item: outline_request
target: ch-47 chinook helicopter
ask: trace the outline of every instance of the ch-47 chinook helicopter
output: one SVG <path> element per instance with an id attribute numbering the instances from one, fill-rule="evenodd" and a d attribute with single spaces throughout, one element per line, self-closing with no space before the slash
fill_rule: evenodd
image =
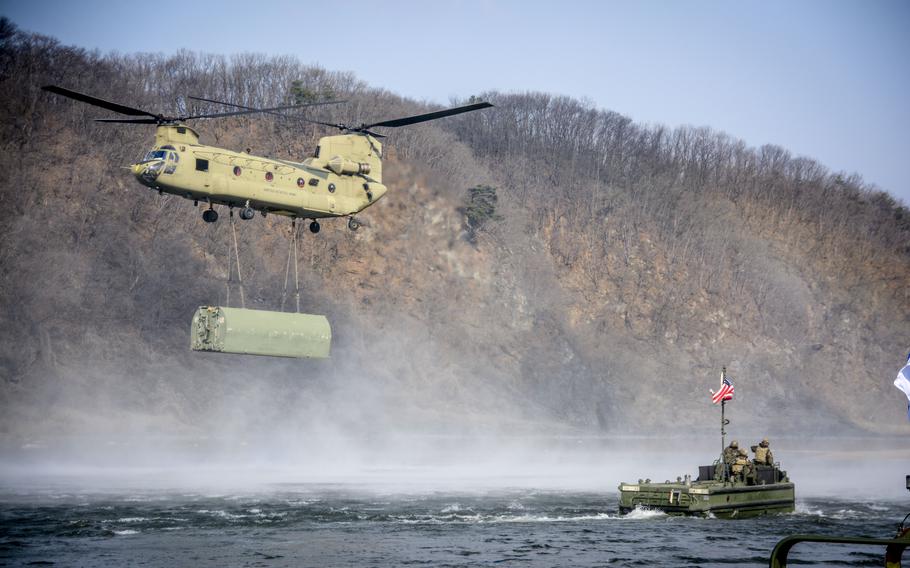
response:
<path id="1" fill-rule="evenodd" d="M 321 137 L 314 156 L 298 162 L 268 158 L 200 144 L 198 132 L 184 123 L 189 120 L 281 111 L 314 105 L 297 105 L 259 109 L 192 97 L 197 99 L 242 108 L 231 112 L 170 117 L 123 105 L 55 86 L 44 86 L 43 90 L 135 118 L 95 119 L 101 122 L 157 125 L 154 147 L 130 169 L 141 184 L 160 192 L 172 194 L 209 205 L 202 215 L 204 221 L 211 223 L 219 219 L 214 204 L 241 208 L 239 215 L 244 220 L 252 219 L 255 211 L 311 220 L 309 227 L 314 234 L 320 230 L 318 218 L 347 217 L 350 230 L 357 230 L 361 224 L 354 216 L 380 199 L 388 190 L 382 182 L 382 146 L 378 139 L 384 136 L 370 130 L 377 127 L 400 127 L 494 106 L 484 102 L 413 116 L 354 126 L 305 120 L 340 129 L 344 134 Z M 337 100 L 314 104 L 331 104 Z"/>

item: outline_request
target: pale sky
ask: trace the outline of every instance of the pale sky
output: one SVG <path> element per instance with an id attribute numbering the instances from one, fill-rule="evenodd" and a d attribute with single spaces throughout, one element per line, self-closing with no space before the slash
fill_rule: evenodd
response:
<path id="1" fill-rule="evenodd" d="M 713 127 L 755 146 L 772 143 L 821 162 L 834 171 L 856 172 L 910 205 L 910 2 L 899 0 L 576 1 L 388 0 L 329 2 L 252 0 L 126 2 L 120 1 L 0 0 L 0 13 L 24 29 L 57 37 L 63 43 L 103 51 L 172 53 L 181 48 L 217 54 L 252 52 L 297 56 L 301 61 L 340 71 L 351 71 L 369 84 L 414 99 L 443 104 L 487 90 L 510 92 L 541 91 L 589 100 L 599 108 L 617 111 L 640 122 Z"/>

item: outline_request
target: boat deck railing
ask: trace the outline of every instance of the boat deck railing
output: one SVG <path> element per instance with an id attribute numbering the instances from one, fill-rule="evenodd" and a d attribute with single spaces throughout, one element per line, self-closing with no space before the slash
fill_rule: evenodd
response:
<path id="1" fill-rule="evenodd" d="M 861 537 L 842 537 L 823 535 L 791 535 L 779 541 L 771 553 L 770 568 L 786 568 L 788 555 L 794 545 L 803 542 L 811 542 L 833 544 L 845 544 L 879 546 L 885 546 L 885 568 L 900 568 L 902 555 L 910 543 L 905 532 L 901 537 L 889 539 L 865 538 Z"/>

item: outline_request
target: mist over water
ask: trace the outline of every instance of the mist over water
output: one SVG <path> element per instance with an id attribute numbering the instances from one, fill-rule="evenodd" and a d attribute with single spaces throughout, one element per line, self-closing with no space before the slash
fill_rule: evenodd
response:
<path id="1" fill-rule="evenodd" d="M 4 488 L 33 487 L 45 482 L 89 489 L 100 487 L 157 490 L 171 489 L 261 491 L 278 484 L 340 484 L 404 492 L 482 490 L 501 488 L 530 488 L 614 493 L 619 482 L 649 478 L 655 481 L 673 480 L 687 474 L 697 477 L 697 466 L 711 464 L 720 452 L 720 438 L 565 436 L 502 436 L 480 437 L 382 433 L 356 438 L 323 432 L 301 436 L 291 447 L 284 436 L 270 437 L 138 440 L 114 436 L 58 441 L 56 445 L 37 445 L 3 449 L 0 482 Z M 771 439 L 775 457 L 796 484 L 798 496 L 900 499 L 905 496 L 904 477 L 910 470 L 910 450 L 898 446 L 898 440 L 875 438 L 799 439 Z M 741 437 L 741 445 L 750 445 L 749 438 Z"/>
<path id="2" fill-rule="evenodd" d="M 46 420 L 24 420 L 0 438 L 0 486 L 9 488 L 48 481 L 70 483 L 77 487 L 126 487 L 255 490 L 278 483 L 343 483 L 411 491 L 482 489 L 520 487 L 614 493 L 620 481 L 674 480 L 716 460 L 722 448 L 719 434 L 692 433 L 668 423 L 663 431 L 633 435 L 603 434 L 566 427 L 519 398 L 510 400 L 502 391 L 476 381 L 453 388 L 443 371 L 432 366 L 433 353 L 414 354 L 415 361 L 442 377 L 419 386 L 395 379 L 394 373 L 382 373 L 409 355 L 400 350 L 408 338 L 392 334 L 372 349 L 374 370 L 367 370 L 359 360 L 308 361 L 304 366 L 283 360 L 235 357 L 203 357 L 221 366 L 196 377 L 186 369 L 151 370 L 159 375 L 152 397 L 137 380 L 85 362 L 83 382 L 75 375 L 57 383 L 54 392 L 36 392 L 34 398 L 49 401 Z M 904 475 L 910 472 L 910 448 L 898 438 L 848 436 L 845 432 L 815 438 L 795 433 L 779 434 L 786 426 L 776 422 L 767 432 L 737 428 L 751 410 L 731 404 L 726 442 L 737 438 L 744 449 L 769 435 L 774 453 L 803 496 L 854 496 L 897 499 L 904 497 Z M 705 432 L 716 422 L 718 410 L 705 402 Z M 181 392 L 168 398 L 158 393 L 163 385 Z M 628 430 L 634 430 L 635 417 L 627 415 Z M 119 390 L 106 388 L 113 383 L 120 384 Z"/>
<path id="3" fill-rule="evenodd" d="M 12 467 L 5 458 L 0 487 L 0 564 L 54 563 L 66 565 L 231 566 L 423 565 L 442 566 L 487 566 L 493 563 L 520 563 L 524 566 L 601 566 L 605 564 L 664 566 L 765 566 L 774 543 L 788 534 L 815 533 L 838 535 L 892 536 L 895 524 L 910 510 L 910 498 L 887 489 L 903 485 L 899 462 L 883 464 L 878 477 L 853 477 L 870 473 L 861 466 L 836 475 L 835 461 L 806 456 L 785 463 L 798 486 L 795 513 L 752 519 L 675 518 L 647 509 L 618 514 L 617 482 L 648 475 L 655 480 L 695 471 L 663 458 L 675 447 L 697 456 L 698 443 L 647 439 L 558 439 L 485 442 L 416 437 L 373 449 L 339 441 L 338 449 L 364 452 L 347 460 L 331 459 L 286 463 L 235 454 L 230 459 L 213 451 L 209 459 L 176 460 L 159 449 L 118 462 L 111 456 L 100 462 L 43 463 L 34 455 Z M 859 547 L 824 548 L 805 544 L 791 554 L 791 561 L 822 566 L 848 561 L 880 565 L 882 551 Z M 839 479 L 829 485 L 808 479 L 826 472 Z"/>

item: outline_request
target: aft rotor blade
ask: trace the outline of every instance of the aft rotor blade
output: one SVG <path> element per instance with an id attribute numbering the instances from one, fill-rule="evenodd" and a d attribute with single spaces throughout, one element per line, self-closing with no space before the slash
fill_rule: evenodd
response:
<path id="1" fill-rule="evenodd" d="M 491 107 L 494 106 L 488 102 L 483 102 L 465 106 L 452 108 L 440 111 L 380 122 L 364 125 L 360 128 L 365 130 L 375 127 L 399 127 L 437 119 Z"/>
<path id="2" fill-rule="evenodd" d="M 294 105 L 266 108 L 257 108 L 203 98 L 190 96 L 189 98 L 201 101 L 244 109 L 239 111 L 224 112 L 213 114 L 204 114 L 184 117 L 183 120 L 188 120 L 192 118 L 216 118 L 224 116 L 234 116 L 244 114 L 254 114 L 258 112 L 262 112 L 288 118 L 295 118 L 276 112 L 280 110 L 292 110 L 298 108 L 304 108 L 313 106 L 330 105 L 340 104 L 347 101 L 327 101 L 319 103 L 309 103 L 298 105 Z"/>
<path id="3" fill-rule="evenodd" d="M 254 110 L 266 112 L 271 112 L 277 110 L 285 109 L 304 108 L 314 106 L 337 104 L 345 103 L 345 100 L 337 100 L 308 103 L 299 104 L 287 107 L 277 107 L 269 109 L 260 109 L 232 103 L 188 95 L 188 98 L 202 101 L 249 110 Z"/>
<path id="4" fill-rule="evenodd" d="M 53 85 L 42 86 L 43 90 L 89 104 L 110 110 L 122 114 L 130 116 L 148 116 L 158 118 L 155 114 L 142 110 L 97 98 L 95 97 Z"/>
<path id="5" fill-rule="evenodd" d="M 337 123 L 330 123 L 314 120 L 308 118 L 302 117 L 294 117 L 295 119 L 300 120 L 311 123 L 331 127 L 342 128 L 342 126 Z"/>

